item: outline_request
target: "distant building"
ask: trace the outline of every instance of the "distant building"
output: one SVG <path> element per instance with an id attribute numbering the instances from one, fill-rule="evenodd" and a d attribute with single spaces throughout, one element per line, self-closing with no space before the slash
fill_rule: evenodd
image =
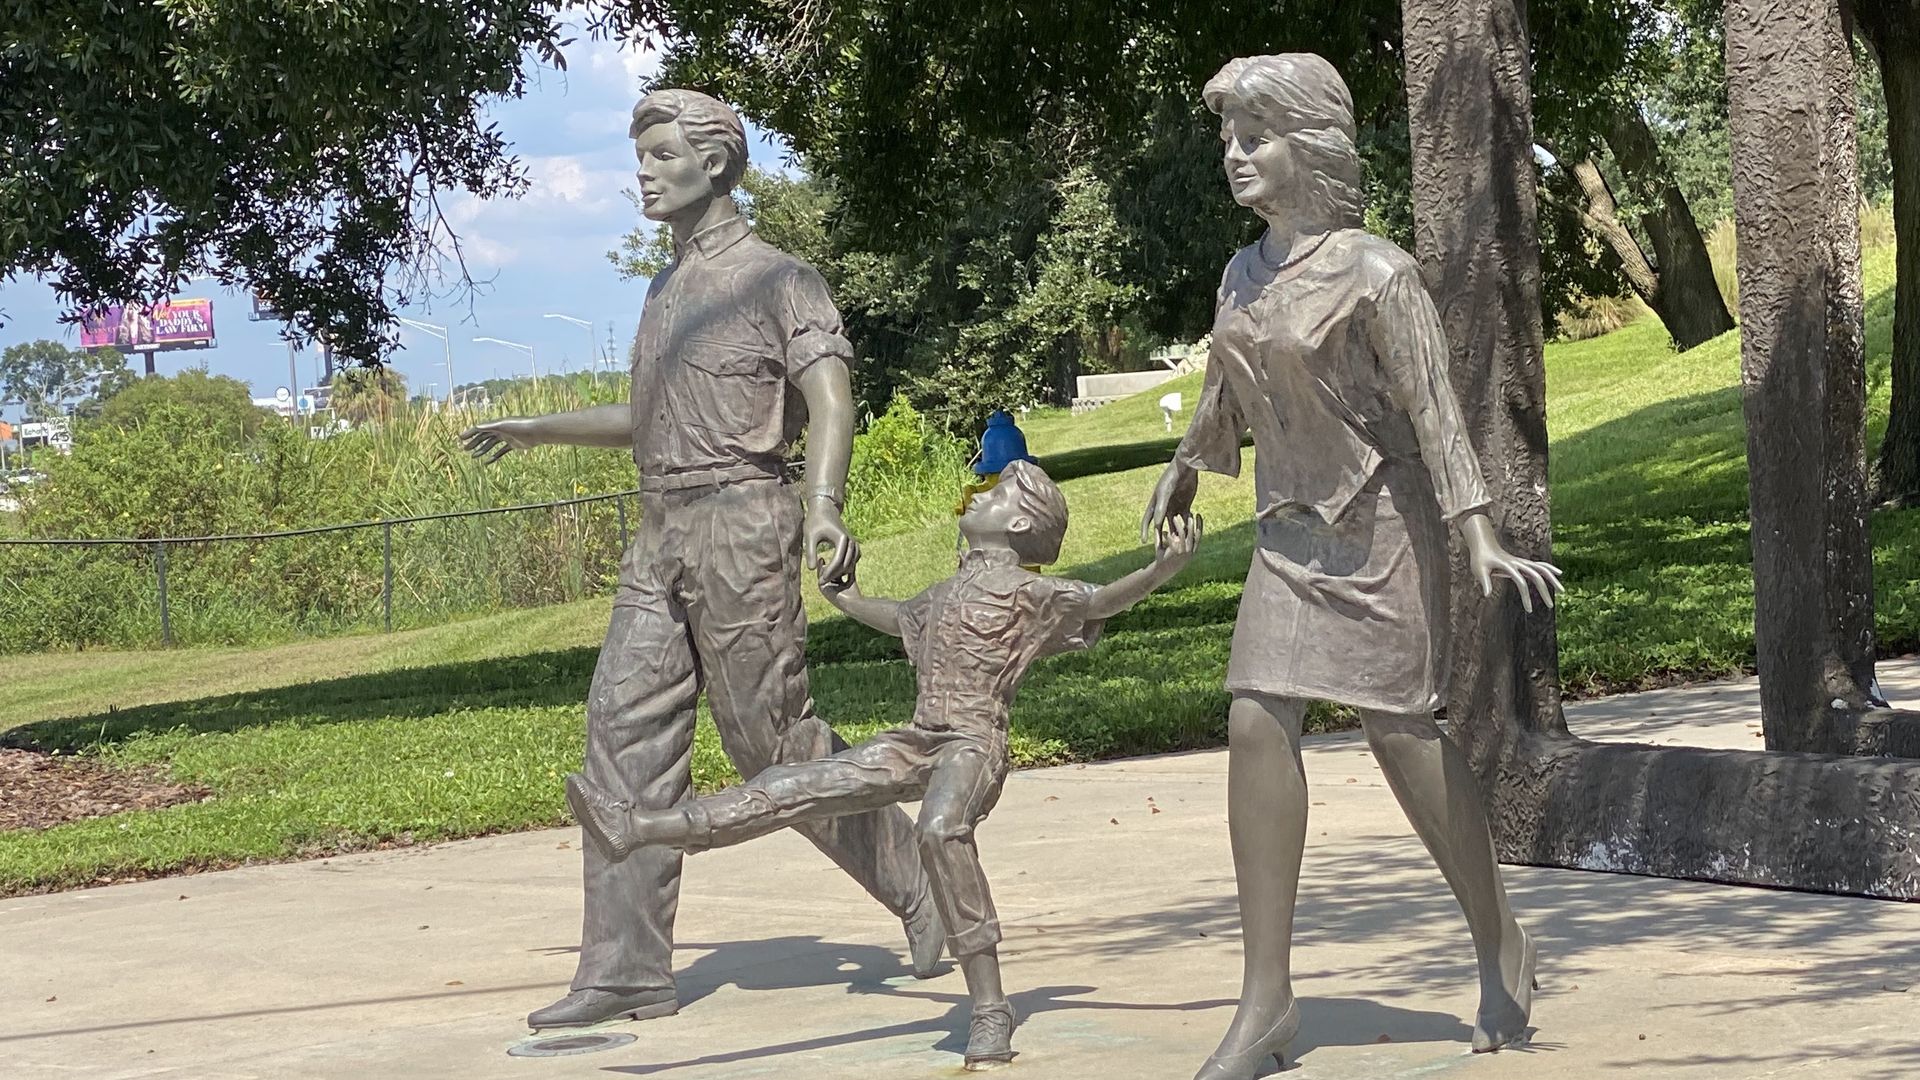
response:
<path id="1" fill-rule="evenodd" d="M 1211 339 L 1210 334 L 1196 343 L 1171 345 L 1154 350 L 1148 359 L 1161 366 L 1150 370 L 1079 376 L 1076 380 L 1076 392 L 1071 404 L 1072 413 L 1079 414 L 1152 389 L 1179 376 L 1204 368 Z"/>

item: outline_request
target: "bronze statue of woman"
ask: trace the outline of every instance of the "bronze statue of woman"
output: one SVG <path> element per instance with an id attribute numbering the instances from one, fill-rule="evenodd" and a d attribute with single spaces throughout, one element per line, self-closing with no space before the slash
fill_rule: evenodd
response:
<path id="1" fill-rule="evenodd" d="M 1473 1050 L 1492 1051 L 1525 1037 L 1533 990 L 1534 945 L 1508 909 L 1480 791 L 1466 758 L 1433 718 L 1446 693 L 1450 523 L 1459 533 L 1482 591 L 1490 595 L 1495 575 L 1513 579 L 1529 612 L 1536 595 L 1550 606 L 1561 584 L 1554 566 L 1512 556 L 1500 546 L 1487 513 L 1491 501 L 1446 376 L 1448 344 L 1415 260 L 1390 241 L 1363 232 L 1362 184 L 1349 91 L 1334 67 L 1314 54 L 1236 58 L 1205 85 L 1205 102 L 1221 119 L 1225 171 L 1235 199 L 1269 224 L 1260 241 L 1236 252 L 1223 273 L 1204 388 L 1190 427 L 1145 511 L 1142 537 L 1189 513 L 1200 469 L 1238 475 L 1241 436 L 1250 429 L 1256 452 L 1257 540 L 1232 642 L 1227 684 L 1230 691 L 1229 816 L 1245 951 L 1242 995 L 1232 1025 L 1198 1080 L 1244 1080 L 1281 1053 L 1300 1027 L 1288 958 L 1309 803 L 1298 745 L 1306 702 L 1316 698 L 1354 706 L 1387 782 L 1457 897 L 1475 944 L 1481 987 Z"/>

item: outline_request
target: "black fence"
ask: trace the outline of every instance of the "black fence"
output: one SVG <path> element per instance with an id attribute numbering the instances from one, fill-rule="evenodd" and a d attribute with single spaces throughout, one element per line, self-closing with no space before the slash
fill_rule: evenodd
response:
<path id="1" fill-rule="evenodd" d="M 452 616 L 577 600 L 611 588 L 638 512 L 638 489 L 559 501 L 397 518 L 277 532 L 193 537 L 66 539 L 0 538 L 0 653 L 95 646 L 132 647 L 155 644 L 232 644 L 441 622 Z"/>

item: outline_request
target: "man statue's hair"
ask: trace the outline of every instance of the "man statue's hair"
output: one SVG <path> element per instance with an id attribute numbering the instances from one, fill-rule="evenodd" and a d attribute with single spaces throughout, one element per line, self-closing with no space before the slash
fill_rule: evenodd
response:
<path id="1" fill-rule="evenodd" d="M 711 96 L 695 91 L 675 88 L 655 91 L 645 96 L 634 108 L 628 138 L 636 138 L 646 129 L 662 123 L 677 123 L 685 139 L 697 153 L 718 155 L 724 163 L 717 185 L 720 192 L 732 191 L 743 175 L 749 162 L 743 122 L 732 108 Z"/>

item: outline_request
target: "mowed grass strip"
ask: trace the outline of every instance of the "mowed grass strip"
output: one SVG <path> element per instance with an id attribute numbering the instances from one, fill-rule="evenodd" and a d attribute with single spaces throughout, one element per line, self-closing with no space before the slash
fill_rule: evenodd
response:
<path id="1" fill-rule="evenodd" d="M 12 741 L 131 763 L 165 763 L 178 780 L 215 791 L 213 801 L 62 825 L 42 832 L 0 833 L 0 893 L 62 887 L 122 876 L 438 840 L 565 823 L 558 779 L 580 761 L 586 689 L 610 608 L 605 598 L 417 630 L 250 649 L 6 657 L 0 723 Z M 1569 592 L 1558 613 L 1563 680 L 1577 693 L 1749 671 L 1754 654 L 1737 335 L 1676 356 L 1657 322 L 1645 319 L 1611 335 L 1547 350 L 1557 560 L 1566 568 Z M 1032 672 L 1013 713 L 1016 763 L 1032 765 L 1215 745 L 1223 741 L 1226 696 L 1220 686 L 1240 587 L 1251 553 L 1251 481 L 1206 477 L 1200 494 L 1210 534 L 1197 561 L 1160 593 L 1113 622 L 1096 650 L 1045 661 Z M 1074 518 L 1058 572 L 1104 582 L 1148 559 L 1136 536 L 1140 510 L 1172 446 L 1156 403 L 1164 388 L 1080 417 L 1038 412 L 1026 421 L 1031 443 L 1066 489 Z M 811 597 L 813 687 L 822 712 L 851 742 L 909 717 L 914 682 L 895 642 L 842 618 Z M 1904 510 L 1874 515 L 1878 625 L 1882 644 L 1904 652 L 1920 644 L 1920 517 Z M 905 597 L 951 570 L 956 536 L 950 522 L 867 544 L 861 580 L 871 594 Z M 1891 314 L 1892 253 L 1868 256 L 1871 437 L 1884 427 Z M 704 714 L 693 757 L 696 786 L 708 790 L 735 777 Z M 1190 412 L 1198 378 L 1176 380 Z"/>
<path id="2" fill-rule="evenodd" d="M 579 765 L 584 739 L 584 699 L 610 606 L 604 600 L 496 616 L 385 637 L 358 637 L 264 649 L 30 657 L 8 667 L 25 690 L 0 707 L 9 742 L 97 755 L 123 764 L 165 763 L 175 777 L 216 793 L 210 801 L 0 835 L 0 893 L 82 885 L 113 878 L 424 842 L 566 823 L 559 778 Z M 1016 710 L 1013 755 L 1021 766 L 1212 745 L 1224 736 L 1226 637 L 1214 629 L 1231 620 L 1250 551 L 1251 486 L 1243 481 L 1210 485 L 1199 506 L 1215 528 L 1205 553 L 1162 593 L 1112 623 L 1096 651 L 1045 661 L 1026 683 Z M 914 678 L 895 641 L 835 615 L 814 595 L 817 622 L 810 639 L 813 687 L 820 710 L 851 742 L 910 718 Z M 1139 487 L 1153 482 L 1150 469 L 1085 477 L 1068 485 L 1074 521 L 1061 572 L 1108 581 L 1144 563 L 1150 554 L 1137 543 Z M 872 543 L 863 560 L 863 585 L 875 595 L 907 596 L 952 569 L 956 539 L 951 524 Z M 696 738 L 693 777 L 703 791 L 736 779 L 703 707 Z"/>

